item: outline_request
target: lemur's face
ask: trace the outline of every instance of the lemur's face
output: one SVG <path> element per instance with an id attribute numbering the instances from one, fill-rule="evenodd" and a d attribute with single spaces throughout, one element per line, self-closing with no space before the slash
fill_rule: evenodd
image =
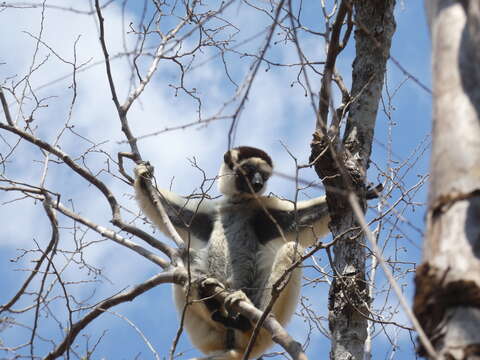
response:
<path id="1" fill-rule="evenodd" d="M 271 167 L 263 160 L 259 158 L 251 158 L 243 161 L 234 167 L 233 171 L 235 172 L 235 186 L 238 191 L 242 193 L 258 193 L 264 190 L 267 181 L 271 174 Z"/>
<path id="2" fill-rule="evenodd" d="M 270 157 L 262 150 L 255 148 L 242 146 L 228 151 L 224 156 L 224 162 L 220 170 L 219 179 L 219 188 L 222 193 L 226 195 L 259 194 L 263 193 L 266 187 L 266 183 L 272 172 L 273 167 Z"/>

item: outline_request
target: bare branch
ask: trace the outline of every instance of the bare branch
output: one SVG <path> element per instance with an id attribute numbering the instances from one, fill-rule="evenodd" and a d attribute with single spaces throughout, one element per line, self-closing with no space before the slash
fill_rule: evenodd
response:
<path id="1" fill-rule="evenodd" d="M 134 242 L 124 238 L 112 230 L 108 229 L 93 222 L 80 215 L 73 212 L 62 204 L 58 202 L 53 206 L 66 216 L 79 222 L 97 232 L 101 235 L 116 242 L 121 245 L 126 247 L 165 269 L 169 266 L 169 262 L 168 262 L 157 255 L 147 250 Z M 144 240 L 154 247 L 160 250 L 167 255 L 170 256 L 176 252 L 166 245 L 140 230 L 131 226 L 128 232 L 136 235 Z"/>
<path id="2" fill-rule="evenodd" d="M 150 81 L 157 69 L 160 61 L 163 57 L 165 52 L 165 47 L 170 39 L 174 38 L 179 31 L 190 21 L 190 16 L 188 13 L 177 25 L 174 29 L 170 31 L 167 35 L 163 37 L 162 42 L 157 49 L 155 54 L 154 59 L 146 75 L 140 82 L 138 86 L 128 97 L 125 102 L 122 106 L 123 111 L 127 112 L 133 103 L 140 95 L 144 90 L 146 86 Z M 193 8 L 198 1 L 194 0 L 193 3 Z"/>
<path id="3" fill-rule="evenodd" d="M 53 147 L 48 143 L 43 141 L 31 134 L 18 128 L 18 127 L 0 123 L 0 128 L 15 134 L 42 149 L 54 155 L 67 164 L 72 170 L 97 187 L 107 199 L 112 209 L 113 216 L 119 216 L 119 207 L 115 198 L 107 186 L 88 171 L 74 162 L 67 154 L 57 147 Z"/>
<path id="4" fill-rule="evenodd" d="M 337 13 L 335 21 L 332 27 L 332 32 L 329 41 L 328 51 L 323 74 L 320 93 L 319 106 L 319 114 L 317 121 L 323 122 L 323 125 L 317 123 L 317 128 L 326 128 L 328 117 L 328 112 L 330 104 L 331 82 L 334 72 L 336 59 L 342 48 L 339 42 L 342 27 L 345 17 L 351 6 L 346 4 L 351 0 L 342 0 Z"/>
<path id="5" fill-rule="evenodd" d="M 113 224 L 123 230 L 136 235 L 148 242 L 152 246 L 160 250 L 169 256 L 173 256 L 175 251 L 159 241 L 153 238 L 139 229 L 135 227 L 125 223 L 121 220 L 119 204 L 118 203 L 114 196 L 105 184 L 92 174 L 74 162 L 68 155 L 58 148 L 51 147 L 51 145 L 16 127 L 1 123 L 0 122 L 0 127 L 13 133 L 54 155 L 62 160 L 73 170 L 98 188 L 104 195 L 107 199 L 111 207 L 113 215 L 112 222 Z M 107 230 L 102 228 L 102 231 L 109 232 Z"/>
<path id="6" fill-rule="evenodd" d="M 56 217 L 52 210 L 52 203 L 49 195 L 43 192 L 43 196 L 45 197 L 44 208 L 50 221 L 52 230 L 52 234 L 51 239 L 44 252 L 43 250 L 41 257 L 36 262 L 35 267 L 24 282 L 20 288 L 10 301 L 4 305 L 0 306 L 0 314 L 5 311 L 10 310 L 13 305 L 19 300 L 21 296 L 25 294 L 25 291 L 35 276 L 38 275 L 40 267 L 42 266 L 45 259 L 52 261 L 48 257 L 50 253 L 54 254 L 59 241 L 58 224 Z"/>
<path id="7" fill-rule="evenodd" d="M 252 86 L 257 73 L 269 47 L 276 27 L 279 20 L 280 14 L 284 4 L 285 0 L 281 0 L 276 7 L 275 16 L 271 25 L 264 45 L 258 57 L 255 62 L 253 69 L 250 73 L 248 78 L 247 85 L 240 102 L 232 118 L 232 120 L 228 134 L 228 148 L 230 149 L 233 143 L 234 132 L 237 124 L 238 119 L 250 92 Z"/>
<path id="8" fill-rule="evenodd" d="M 56 348 L 45 357 L 42 359 L 47 360 L 53 360 L 63 355 L 67 348 L 75 339 L 84 328 L 107 310 L 117 305 L 125 302 L 134 300 L 135 298 L 160 284 L 167 283 L 173 283 L 178 282 L 176 271 L 172 271 L 168 272 L 163 272 L 154 276 L 148 280 L 134 287 L 130 290 L 121 293 L 103 301 L 99 304 L 91 311 L 81 319 L 72 325 L 64 339 Z"/>
<path id="9" fill-rule="evenodd" d="M 100 28 L 100 38 L 99 38 L 104 56 L 105 60 L 105 64 L 107 75 L 108 80 L 111 92 L 113 101 L 117 110 L 122 126 L 122 130 L 126 137 L 129 142 L 134 159 L 137 163 L 142 160 L 137 146 L 137 141 L 133 135 L 129 126 L 126 115 L 128 110 L 123 108 L 120 104 L 114 82 L 111 70 L 110 59 L 105 40 L 104 21 L 99 3 L 99 0 L 95 0 L 95 4 L 96 12 L 99 22 Z"/>

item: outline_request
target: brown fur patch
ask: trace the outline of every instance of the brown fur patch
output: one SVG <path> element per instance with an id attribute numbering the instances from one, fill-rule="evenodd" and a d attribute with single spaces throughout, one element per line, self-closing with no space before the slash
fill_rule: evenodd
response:
<path id="1" fill-rule="evenodd" d="M 252 147 L 246 146 L 241 146 L 232 149 L 226 152 L 224 156 L 224 161 L 232 170 L 233 168 L 234 162 L 240 162 L 245 159 L 257 157 L 263 160 L 273 168 L 273 163 L 270 157 L 267 153 L 260 149 Z"/>

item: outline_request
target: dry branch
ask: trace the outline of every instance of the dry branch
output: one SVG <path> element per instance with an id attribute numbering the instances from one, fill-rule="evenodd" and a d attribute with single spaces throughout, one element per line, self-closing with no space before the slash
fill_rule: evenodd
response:
<path id="1" fill-rule="evenodd" d="M 105 237 L 121 245 L 126 247 L 165 269 L 169 266 L 169 262 L 163 259 L 159 256 L 145 249 L 134 242 L 123 237 L 114 231 L 99 225 L 82 216 L 79 215 L 70 210 L 61 203 L 57 202 L 53 206 L 66 216 L 90 228 Z M 157 240 L 141 230 L 132 226 L 128 230 L 129 233 L 133 234 L 149 243 L 151 245 L 158 249 L 171 258 L 175 254 L 175 250 Z"/>
<path id="2" fill-rule="evenodd" d="M 148 280 L 132 288 L 131 290 L 125 291 L 120 294 L 116 295 L 101 302 L 92 310 L 80 320 L 72 324 L 72 327 L 68 330 L 67 334 L 61 343 L 51 352 L 43 360 L 53 360 L 63 355 L 69 345 L 72 344 L 75 339 L 83 329 L 99 316 L 112 307 L 125 302 L 132 301 L 137 297 L 142 294 L 160 284 L 165 283 L 174 283 L 178 281 L 176 271 L 171 271 L 169 272 L 164 272 L 154 276 Z"/>
<path id="3" fill-rule="evenodd" d="M 331 88 L 331 83 L 334 72 L 336 59 L 342 48 L 340 44 L 340 34 L 342 29 L 343 23 L 348 11 L 351 11 L 351 4 L 349 4 L 350 0 L 342 0 L 339 7 L 334 24 L 333 23 L 328 49 L 327 57 L 325 63 L 320 92 L 319 109 L 319 115 L 317 119 L 317 128 L 319 129 L 326 128 L 328 117 L 328 111 L 330 106 Z"/>

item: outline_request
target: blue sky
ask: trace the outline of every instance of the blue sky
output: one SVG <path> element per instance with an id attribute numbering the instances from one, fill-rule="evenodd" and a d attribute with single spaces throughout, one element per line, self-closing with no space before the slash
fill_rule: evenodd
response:
<path id="1" fill-rule="evenodd" d="M 413 267 L 421 258 L 421 244 L 427 185 L 414 187 L 428 172 L 431 95 L 389 61 L 383 100 L 379 109 L 369 179 L 373 182 L 386 182 L 379 169 L 395 168 L 397 183 L 404 189 L 412 189 L 412 203 L 400 202 L 382 224 L 379 235 L 385 258 L 396 261 L 395 271 L 408 299 L 413 295 Z M 235 145 L 245 144 L 260 147 L 270 153 L 279 172 L 294 175 L 294 164 L 282 143 L 303 163 L 307 161 L 314 117 L 302 87 L 295 83 L 298 68 L 292 67 L 267 67 L 262 64 L 237 127 Z M 46 98 L 45 105 L 34 113 L 35 134 L 47 141 L 55 141 L 69 115 L 73 94 L 71 77 L 44 87 L 53 80 L 71 73 L 71 65 L 62 60 L 73 61 L 75 40 L 79 38 L 76 50 L 78 63 L 93 64 L 102 60 L 95 17 L 46 8 L 42 38 L 49 48 L 41 44 L 33 66 L 41 65 L 28 80 L 38 98 Z M 107 168 L 105 155 L 127 150 L 111 98 L 102 63 L 78 74 L 76 99 L 69 124 L 75 126 L 60 137 L 59 146 L 74 158 L 90 152 L 76 161 L 87 167 L 109 186 L 125 208 L 123 216 L 131 220 L 138 209 L 132 197 L 132 189 L 102 169 Z M 129 303 L 118 306 L 91 325 L 76 339 L 75 352 L 82 354 L 101 337 L 92 359 L 150 359 L 152 354 L 128 319 L 142 331 L 162 358 L 167 356 L 178 325 L 169 286 L 161 286 Z M 68 252 L 57 257 L 59 267 L 66 265 L 62 276 L 69 281 L 87 280 L 79 284 L 69 284 L 68 289 L 76 299 L 91 303 L 146 280 L 159 269 L 138 256 L 90 231 L 74 231 L 72 221 L 58 214 L 61 227 L 60 246 L 67 251 L 86 244 L 83 254 L 91 268 L 84 266 L 77 255 L 68 263 Z M 209 178 L 215 176 L 223 153 L 227 147 L 229 122 L 219 120 L 204 126 L 195 126 L 146 138 L 138 142 L 143 156 L 155 165 L 157 182 L 181 194 L 189 194 L 200 186 L 202 174 L 188 161 L 194 158 Z M 15 194 L 2 192 L 0 196 L 0 216 L 3 220 L 0 232 L 0 268 L 2 272 L 0 302 L 4 303 L 15 293 L 38 254 L 28 253 L 14 261 L 24 250 L 48 244 L 51 228 L 40 204 Z M 130 124 L 135 135 L 147 134 L 172 126 L 197 120 L 196 103 L 181 91 L 177 95 L 170 84 L 178 84 L 178 67 L 162 61 L 157 73 L 129 114 Z M 31 66 L 36 42 L 30 34 L 39 36 L 41 9 L 8 9 L 0 12 L 4 35 L 0 44 L 0 79 L 6 87 L 18 81 L 17 96 L 30 91 L 21 80 Z M 430 88 L 431 81 L 429 40 L 422 1 L 399 0 L 396 9 L 397 30 L 392 43 L 391 56 L 415 78 Z M 51 162 L 46 177 L 46 186 L 62 195 L 60 199 L 82 215 L 111 228 L 108 204 L 97 191 L 63 165 Z M 228 78 L 215 49 L 205 49 L 188 74 L 187 84 L 202 100 L 202 116 L 214 115 L 235 93 L 235 86 Z M 17 181 L 38 185 L 43 172 L 43 153 L 21 141 L 2 169 L 2 176 Z M 408 331 L 375 325 L 374 359 L 393 358 L 414 359 L 414 346 Z M 143 10 L 131 1 L 122 20 L 121 6 L 114 3 L 105 10 L 107 42 L 111 55 L 123 50 L 122 32 L 128 31 L 128 23 L 137 24 Z M 235 40 L 239 43 L 258 33 L 268 22 L 268 17 L 243 3 L 234 3 L 225 14 L 241 31 Z M 43 314 L 38 334 L 58 341 L 64 333 L 66 304 L 58 298 Z M 255 52 L 263 44 L 263 35 L 238 47 L 239 54 L 226 54 L 232 80 L 238 83 L 243 81 L 253 60 L 241 52 Z M 375 308 L 393 314 L 393 321 L 409 325 L 380 270 L 376 274 Z M 302 293 L 320 316 L 327 316 L 328 285 L 321 283 L 316 286 L 306 285 Z M 112 67 L 121 100 L 129 93 L 130 68 L 124 60 L 113 60 Z M 29 329 L 13 326 L 0 331 L 0 345 L 15 346 L 27 342 Z M 279 34 L 267 55 L 267 59 L 296 62 L 293 46 L 285 46 Z M 308 351 L 311 359 L 326 358 L 330 342 L 314 328 Z M 293 198 L 295 187 L 291 180 L 273 177 L 269 189 L 280 196 Z M 306 36 L 302 43 L 307 54 L 318 61 L 324 59 L 324 44 L 316 38 Z M 351 45 L 341 55 L 336 65 L 348 86 L 354 52 Z M 32 95 L 26 97 L 20 112 L 13 97 L 7 94 L 14 115 L 21 125 L 35 104 Z M 305 5 L 305 25 L 320 29 L 317 1 Z M 307 339 L 308 327 L 300 317 L 295 317 L 288 329 L 300 342 Z M 401 198 L 401 192 L 395 187 L 382 206 L 373 201 L 369 219 Z M 197 354 L 184 334 L 177 348 L 180 358 L 188 358 Z M 17 139 L 1 130 L 0 154 L 6 156 Z M 89 1 L 51 0 L 46 4 L 89 8 Z M 17 323 L 31 326 L 32 313 L 9 314 Z M 39 338 L 34 349 L 40 355 L 45 355 L 52 346 Z M 304 275 L 309 278 L 320 276 L 318 269 L 309 261 Z M 304 169 L 300 175 L 304 180 L 317 180 L 313 169 Z M 32 296 L 24 296 L 14 309 L 22 309 L 32 303 Z M 321 190 L 313 188 L 300 193 L 301 197 L 320 196 Z M 329 271 L 325 254 L 320 252 L 315 260 Z M 137 219 L 135 223 L 164 240 L 160 234 Z M 0 351 L 0 358 L 12 358 L 14 352 Z M 143 71 L 151 58 L 147 58 L 140 63 Z M 129 47 L 135 39 L 127 34 L 126 41 Z M 160 25 L 170 27 L 174 21 L 167 20 Z M 39 283 L 35 281 L 31 290 L 38 289 Z M 57 285 L 51 294 L 60 292 Z M 185 49 L 194 44 L 187 41 Z"/>

